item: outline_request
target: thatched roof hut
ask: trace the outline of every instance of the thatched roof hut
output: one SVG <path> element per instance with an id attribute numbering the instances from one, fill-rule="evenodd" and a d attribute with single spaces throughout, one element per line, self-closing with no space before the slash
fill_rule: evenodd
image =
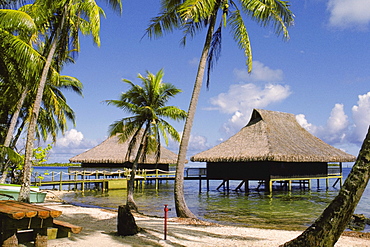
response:
<path id="1" fill-rule="evenodd" d="M 258 109 L 254 109 L 249 123 L 236 134 L 222 143 L 208 150 L 195 155 L 191 157 L 191 161 L 208 162 L 240 162 L 263 161 L 292 162 L 350 162 L 355 161 L 356 157 L 331 146 L 311 134 L 300 126 L 293 114 L 264 110 Z"/>
<path id="2" fill-rule="evenodd" d="M 97 146 L 93 148 L 71 158 L 68 160 L 72 163 L 82 163 L 83 168 L 84 167 L 130 167 L 134 161 L 137 152 L 138 146 L 131 152 L 131 156 L 127 159 L 127 153 L 128 149 L 129 141 L 123 143 L 119 141 L 118 135 L 110 137 Z M 173 164 L 177 162 L 177 154 L 161 146 L 160 158 L 157 164 L 155 154 L 148 154 L 145 161 L 141 164 L 142 168 L 146 168 L 150 169 L 156 167 L 163 169 L 168 169 L 168 164 Z"/>
<path id="3" fill-rule="evenodd" d="M 295 178 L 302 178 L 307 179 L 332 177 L 333 174 L 341 174 L 341 162 L 350 162 L 355 161 L 355 157 L 331 146 L 311 134 L 299 125 L 293 114 L 255 109 L 248 124 L 232 137 L 220 144 L 208 150 L 191 157 L 191 161 L 207 162 L 207 179 L 240 180 L 259 180 L 270 181 L 273 179 L 284 179 L 291 180 Z M 340 162 L 339 166 L 329 168 L 328 162 Z"/>

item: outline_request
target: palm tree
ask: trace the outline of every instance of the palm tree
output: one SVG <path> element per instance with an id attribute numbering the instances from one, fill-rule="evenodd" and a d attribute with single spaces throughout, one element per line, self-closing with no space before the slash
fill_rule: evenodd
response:
<path id="1" fill-rule="evenodd" d="M 230 26 L 231 32 L 238 45 L 244 52 L 247 58 L 248 73 L 252 71 L 252 57 L 251 46 L 246 26 L 243 19 L 243 14 L 252 18 L 263 26 L 271 24 L 275 29 L 277 35 L 283 33 L 283 37 L 287 39 L 288 35 L 287 27 L 293 23 L 294 16 L 289 9 L 288 2 L 279 0 L 250 0 L 246 1 L 242 0 L 237 1 L 231 0 L 166 0 L 162 2 L 162 8 L 163 12 L 157 17 L 152 19 L 152 23 L 147 30 L 148 37 L 160 37 L 166 32 L 172 31 L 175 29 L 183 29 L 185 34 L 182 43 L 186 45 L 186 38 L 188 35 L 193 36 L 203 28 L 207 28 L 207 32 L 199 63 L 193 91 L 183 132 L 179 151 L 176 171 L 175 188 L 175 204 L 177 216 L 182 217 L 197 218 L 188 208 L 185 201 L 183 189 L 184 169 L 191 130 L 198 100 L 203 81 L 205 71 L 207 66 L 207 87 L 209 84 L 209 77 L 211 69 L 219 57 L 221 45 L 221 35 L 223 27 Z M 216 26 L 217 20 L 219 24 L 216 30 Z"/>
<path id="2" fill-rule="evenodd" d="M 138 73 L 138 78 L 142 80 L 142 86 L 137 85 L 130 81 L 125 79 L 123 81 L 129 84 L 130 88 L 127 92 L 122 93 L 119 100 L 107 100 L 106 102 L 119 108 L 133 115 L 114 122 L 110 127 L 109 132 L 111 136 L 118 134 L 120 141 L 124 142 L 129 140 L 129 148 L 127 154 L 129 158 L 134 148 L 138 146 L 136 155 L 132 166 L 128 188 L 126 207 L 126 214 L 132 210 L 137 211 L 137 207 L 133 197 L 134 191 L 134 187 L 135 175 L 139 162 L 144 162 L 147 154 L 155 152 L 158 161 L 160 157 L 161 135 L 168 146 L 168 136 L 179 142 L 180 138 L 178 133 L 164 118 L 180 121 L 186 118 L 186 112 L 174 106 L 165 106 L 168 100 L 182 91 L 169 83 L 162 83 L 164 73 L 162 69 L 154 75 L 148 71 L 146 77 Z M 128 233 L 120 229 L 120 222 L 125 223 L 118 219 L 119 225 L 118 233 L 121 235 L 131 235 L 137 233 L 137 227 L 131 225 L 127 227 Z"/>
<path id="3" fill-rule="evenodd" d="M 39 114 L 45 86 L 50 72 L 50 68 L 53 62 L 56 69 L 67 59 L 70 50 L 79 50 L 79 43 L 78 35 L 80 31 L 84 34 L 92 34 L 95 44 L 100 45 L 99 33 L 100 29 L 100 16 L 104 14 L 103 10 L 97 5 L 95 1 L 83 0 L 38 0 L 29 8 L 31 17 L 32 15 L 40 21 L 39 26 L 45 28 L 46 34 L 42 37 L 45 41 L 44 53 L 45 61 L 41 74 L 40 73 L 36 96 L 32 107 L 27 134 L 25 157 L 24 174 L 20 194 L 18 200 L 28 202 L 29 200 L 29 189 L 31 177 L 31 170 L 32 164 L 31 159 L 33 150 L 36 127 L 37 120 Z M 121 10 L 121 0 L 110 0 L 109 3 L 113 8 Z M 68 43 L 73 46 L 70 49 Z"/>
<path id="4" fill-rule="evenodd" d="M 49 136 L 51 136 L 53 142 L 56 142 L 57 135 L 59 131 L 64 135 L 67 128 L 67 120 L 68 120 L 75 124 L 75 116 L 74 112 L 67 103 L 64 95 L 61 90 L 70 90 L 75 92 L 80 95 L 82 95 L 82 90 L 83 86 L 81 82 L 74 77 L 66 76 L 58 76 L 55 81 L 49 81 L 46 85 L 43 98 L 43 102 L 37 122 L 36 139 L 46 141 Z M 10 114 L 11 122 L 19 123 L 17 127 L 16 125 L 8 127 L 8 133 L 4 143 L 4 147 L 10 147 L 14 149 L 21 133 L 29 118 L 29 114 L 28 110 L 33 99 L 34 94 L 31 90 L 26 92 L 27 97 L 23 98 L 22 95 L 19 101 L 23 103 L 18 107 L 14 113 Z M 0 179 L 0 183 L 4 183 L 7 176 L 7 170 L 8 166 L 4 165 L 2 169 L 2 174 Z M 16 127 L 18 128 L 17 134 L 13 137 L 13 133 Z M 9 138 L 8 139 L 9 133 L 11 133 Z"/>
<path id="5" fill-rule="evenodd" d="M 37 71 L 41 68 L 43 60 L 41 55 L 31 46 L 36 37 L 37 28 L 31 16 L 22 11 L 7 9 L 0 9 L 0 86 L 0 90 L 2 94 L 1 107 L 1 116 L 2 128 L 1 141 L 5 151 L 10 147 L 12 135 L 17 122 L 20 110 L 27 94 L 27 82 L 32 81 Z M 7 121 L 9 116 L 12 116 L 11 121 Z M 21 97 L 17 100 L 19 94 Z M 2 174 L 6 176 L 6 172 Z"/>
<path id="6" fill-rule="evenodd" d="M 367 185 L 370 177 L 370 127 L 369 129 L 356 161 L 352 169 L 340 190 L 338 194 L 313 224 L 309 227 L 300 235 L 296 238 L 280 246 L 289 247 L 308 247 L 315 246 L 319 247 L 334 246 L 341 235 L 346 228 Z"/>

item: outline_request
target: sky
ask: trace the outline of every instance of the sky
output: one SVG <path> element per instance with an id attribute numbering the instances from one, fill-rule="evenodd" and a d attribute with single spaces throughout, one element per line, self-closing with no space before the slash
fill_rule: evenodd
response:
<path id="1" fill-rule="evenodd" d="M 228 28 L 223 29 L 221 56 L 211 75 L 211 83 L 208 90 L 204 84 L 202 89 L 194 122 L 187 157 L 191 156 L 214 146 L 236 133 L 249 122 L 251 112 L 254 108 L 285 112 L 295 114 L 298 122 L 311 133 L 326 142 L 351 154 L 357 156 L 370 122 L 370 51 L 369 47 L 370 33 L 370 0 L 290 0 L 291 9 L 295 16 L 295 25 L 289 28 L 290 39 L 285 42 L 281 36 L 275 36 L 273 28 L 260 26 L 246 16 L 245 20 L 252 47 L 253 61 L 253 69 L 251 74 L 247 74 L 246 58 L 231 36 Z M 122 110 L 106 104 L 105 100 L 118 99 L 120 94 L 129 88 L 121 79 L 127 79 L 137 84 L 142 82 L 137 77 L 138 73 L 145 75 L 147 70 L 154 74 L 164 68 L 164 82 L 172 83 L 183 91 L 168 103 L 187 111 L 194 84 L 197 68 L 205 37 L 205 32 L 199 32 L 193 39 L 189 38 L 185 47 L 180 46 L 182 32 L 177 30 L 157 39 L 149 39 L 145 34 L 145 30 L 153 17 L 159 14 L 159 1 L 137 1 L 123 0 L 123 12 L 121 16 L 112 12 L 106 5 L 101 5 L 106 14 L 106 18 L 101 20 L 101 47 L 94 45 L 91 37 L 81 37 L 81 49 L 75 63 L 67 65 L 61 74 L 77 77 L 84 85 L 84 98 L 70 92 L 65 92 L 67 102 L 76 113 L 76 125 L 69 124 L 69 129 L 64 136 L 60 135 L 50 154 L 48 162 L 66 162 L 74 156 L 96 146 L 107 138 L 109 125 L 115 121 L 127 116 Z M 184 122 L 171 122 L 176 129 L 181 133 Z M 177 152 L 178 144 L 171 142 L 167 149 Z"/>

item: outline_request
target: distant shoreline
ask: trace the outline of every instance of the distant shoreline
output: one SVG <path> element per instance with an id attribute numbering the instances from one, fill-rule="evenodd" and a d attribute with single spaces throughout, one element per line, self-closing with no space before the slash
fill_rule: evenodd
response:
<path id="1" fill-rule="evenodd" d="M 67 163 L 46 163 L 44 164 L 34 165 L 34 167 L 73 167 L 71 166 L 76 167 L 81 167 L 81 164 Z"/>

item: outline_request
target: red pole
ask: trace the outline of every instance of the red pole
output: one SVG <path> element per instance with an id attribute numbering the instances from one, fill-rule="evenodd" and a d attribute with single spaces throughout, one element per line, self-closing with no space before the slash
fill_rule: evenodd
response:
<path id="1" fill-rule="evenodd" d="M 168 212 L 169 210 L 167 206 L 169 205 L 165 204 L 164 207 L 164 240 L 168 239 L 167 238 L 167 224 Z"/>

